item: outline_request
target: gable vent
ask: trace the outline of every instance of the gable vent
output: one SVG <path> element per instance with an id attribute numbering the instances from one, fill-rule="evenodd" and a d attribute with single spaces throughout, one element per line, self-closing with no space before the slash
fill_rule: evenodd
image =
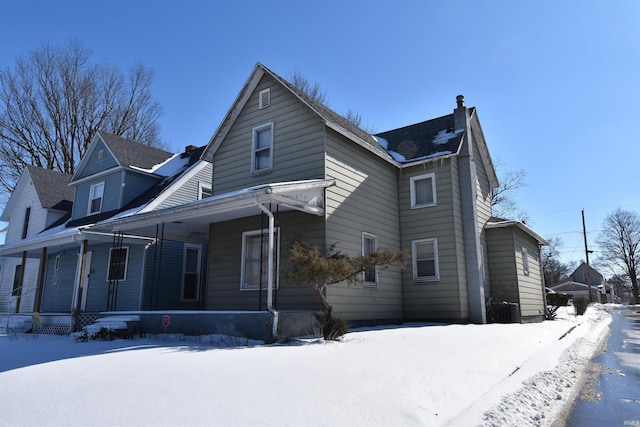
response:
<path id="1" fill-rule="evenodd" d="M 259 92 L 259 107 L 260 109 L 268 107 L 270 104 L 270 89 L 268 88 L 263 90 Z"/>

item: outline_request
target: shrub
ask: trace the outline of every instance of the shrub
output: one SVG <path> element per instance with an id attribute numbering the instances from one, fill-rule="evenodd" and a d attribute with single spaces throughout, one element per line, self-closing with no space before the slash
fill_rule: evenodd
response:
<path id="1" fill-rule="evenodd" d="M 576 311 L 576 315 L 583 315 L 586 311 L 587 305 L 588 307 L 589 302 L 587 299 L 583 298 L 576 298 L 578 299 L 574 299 L 573 305 L 574 305 Z"/>
<path id="2" fill-rule="evenodd" d="M 546 295 L 547 305 L 547 311 L 545 316 L 547 320 L 554 320 L 557 314 L 558 307 L 567 306 L 568 302 L 571 298 L 571 295 L 558 293 L 549 293 Z"/>
<path id="3" fill-rule="evenodd" d="M 333 316 L 330 314 L 323 313 L 314 315 L 320 324 L 320 332 L 325 340 L 331 340 L 336 341 L 341 339 L 341 337 L 345 335 L 348 329 L 348 323 L 346 320 Z"/>

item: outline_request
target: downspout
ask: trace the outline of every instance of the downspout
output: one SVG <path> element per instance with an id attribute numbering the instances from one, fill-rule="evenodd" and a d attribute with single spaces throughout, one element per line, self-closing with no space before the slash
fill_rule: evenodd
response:
<path id="1" fill-rule="evenodd" d="M 258 207 L 267 215 L 268 219 L 269 236 L 268 243 L 268 253 L 267 290 L 267 309 L 273 314 L 272 333 L 273 338 L 277 337 L 278 319 L 278 312 L 273 307 L 273 284 L 274 274 L 273 270 L 274 262 L 274 258 L 273 254 L 274 250 L 274 236 L 275 220 L 272 212 L 261 203 L 256 201 Z"/>

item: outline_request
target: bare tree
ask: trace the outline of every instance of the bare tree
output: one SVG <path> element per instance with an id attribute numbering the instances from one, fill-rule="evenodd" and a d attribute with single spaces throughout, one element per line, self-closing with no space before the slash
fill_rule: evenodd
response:
<path id="1" fill-rule="evenodd" d="M 600 233 L 597 242 L 601 249 L 601 253 L 599 259 L 599 263 L 607 263 L 628 276 L 631 283 L 632 292 L 635 304 L 640 301 L 638 283 L 638 270 L 640 267 L 640 217 L 636 212 L 624 210 L 619 208 L 606 216 Z"/>
<path id="2" fill-rule="evenodd" d="M 518 189 L 526 185 L 525 179 L 526 173 L 521 169 L 516 171 L 508 170 L 503 170 L 501 161 L 496 161 L 496 167 L 499 178 L 500 186 L 491 190 L 491 203 L 494 216 L 509 219 L 514 219 L 522 221 L 529 221 L 529 215 L 519 209 L 518 205 L 514 199 L 514 195 Z"/>
<path id="3" fill-rule="evenodd" d="M 296 70 L 288 76 L 289 82 L 295 87 L 303 92 L 316 101 L 326 106 L 328 101 L 326 92 L 317 81 L 312 83 L 306 76 L 304 76 L 301 72 Z"/>
<path id="4" fill-rule="evenodd" d="M 13 68 L 3 67 L 0 71 L 0 190 L 12 190 L 25 165 L 29 164 L 72 174 L 97 130 L 104 130 L 108 132 L 154 146 L 163 146 L 160 140 L 158 120 L 161 114 L 161 106 L 151 96 L 150 91 L 154 73 L 140 64 L 133 66 L 127 76 L 109 63 L 91 63 L 91 51 L 72 41 L 65 46 L 45 44 L 23 56 L 17 57 Z"/>
<path id="5" fill-rule="evenodd" d="M 547 240 L 548 244 L 541 249 L 541 259 L 544 277 L 546 286 L 552 286 L 560 282 L 563 278 L 567 276 L 570 271 L 570 267 L 567 263 L 562 263 L 559 258 L 559 251 L 563 243 L 561 237 L 552 237 Z"/>

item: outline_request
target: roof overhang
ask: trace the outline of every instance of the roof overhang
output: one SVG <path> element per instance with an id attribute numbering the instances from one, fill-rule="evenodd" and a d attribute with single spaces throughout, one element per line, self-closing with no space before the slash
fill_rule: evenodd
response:
<path id="1" fill-rule="evenodd" d="M 515 227 L 521 230 L 532 237 L 537 240 L 540 245 L 547 245 L 548 243 L 544 238 L 520 221 L 512 220 L 503 220 L 499 221 L 490 221 L 484 226 L 488 229 L 493 229 L 511 227 Z"/>
<path id="2" fill-rule="evenodd" d="M 108 233 L 118 232 L 149 237 L 160 237 L 170 240 L 195 243 L 208 243 L 210 224 L 263 214 L 260 205 L 267 206 L 271 205 L 280 212 L 287 211 L 298 211 L 320 216 L 325 215 L 324 190 L 328 187 L 335 185 L 335 180 L 308 180 L 267 184 L 210 197 L 189 203 L 163 209 L 127 216 L 116 217 L 92 226 L 92 230 Z"/>

